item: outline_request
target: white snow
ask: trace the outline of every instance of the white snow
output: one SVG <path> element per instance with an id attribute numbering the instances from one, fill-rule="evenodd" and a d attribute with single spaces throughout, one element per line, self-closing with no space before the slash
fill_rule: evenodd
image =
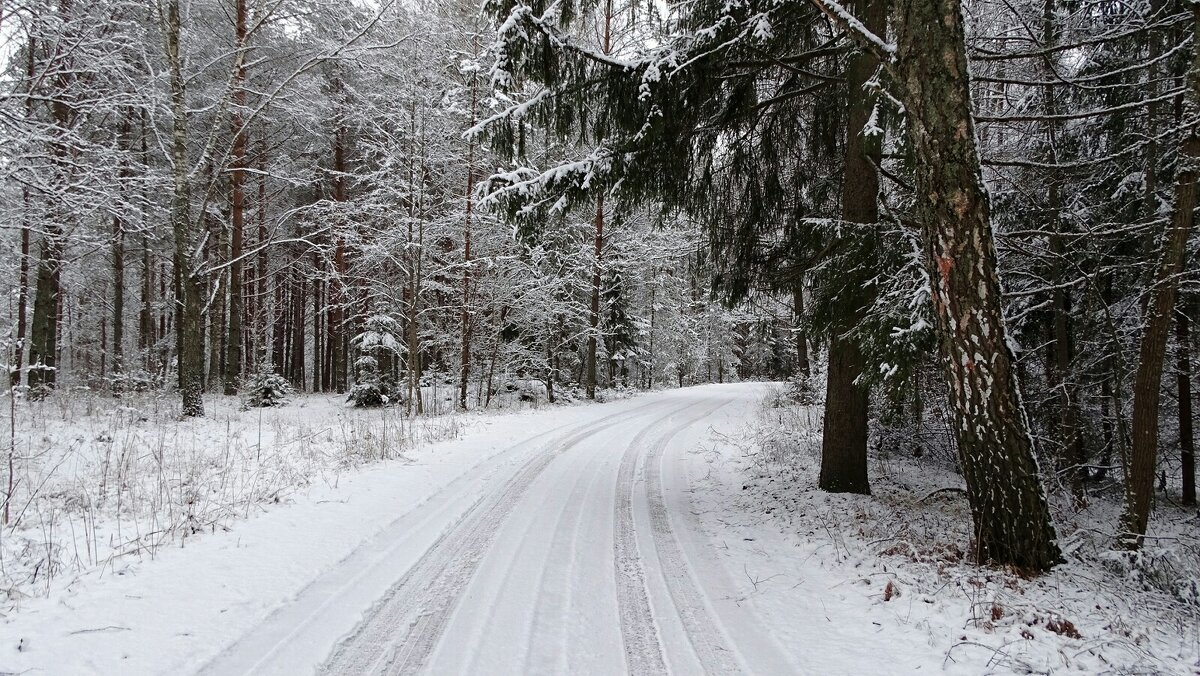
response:
<path id="1" fill-rule="evenodd" d="M 967 565 L 953 541 L 964 529 L 961 504 L 902 500 L 896 476 L 877 477 L 877 496 L 833 496 L 811 491 L 803 440 L 764 446 L 763 425 L 811 439 L 821 416 L 813 409 L 762 409 L 771 386 L 736 383 L 658 392 L 610 403 L 517 413 L 466 416 L 456 439 L 405 448 L 403 456 L 334 475 L 255 515 L 146 557 L 120 556 L 7 608 L 0 629 L 0 672 L 71 674 L 245 673 L 270 674 L 400 672 L 516 674 L 648 672 L 802 674 L 920 673 L 1002 673 L 1021 668 L 1091 672 L 1136 667 L 1185 673 L 1196 658 L 1196 627 L 1133 628 L 1126 638 L 1099 627 L 1097 617 L 1112 618 L 1117 610 L 1075 616 L 1091 604 L 1130 611 L 1073 576 L 1096 573 L 1078 563 L 1034 582 Z M 773 448 L 777 465 L 803 468 L 799 474 L 760 478 L 764 448 Z M 1079 640 L 1045 629 L 1052 618 L 1072 619 L 1084 636 Z M 909 515 L 903 532 L 879 535 Z M 298 406 L 278 415 L 305 416 Z"/>

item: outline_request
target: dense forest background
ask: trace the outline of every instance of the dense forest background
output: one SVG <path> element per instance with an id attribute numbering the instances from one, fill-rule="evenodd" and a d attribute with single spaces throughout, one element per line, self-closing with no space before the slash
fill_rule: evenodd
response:
<path id="1" fill-rule="evenodd" d="M 498 166 L 493 153 L 465 131 L 497 104 L 480 64 L 490 37 L 473 7 L 452 5 L 420 11 L 394 3 L 248 2 L 8 4 L 3 25 L 10 49 L 5 87 L 5 221 L 9 237 L 9 349 L 15 378 L 34 388 L 83 385 L 101 388 L 192 387 L 188 409 L 200 413 L 199 391 L 236 393 L 243 378 L 263 367 L 276 370 L 302 391 L 345 392 L 369 370 L 410 395 L 416 384 L 434 378 L 461 383 L 460 407 L 484 406 L 501 379 L 527 378 L 582 388 L 706 382 L 735 377 L 782 377 L 790 372 L 790 306 L 773 303 L 737 313 L 711 302 L 708 252 L 695 228 L 681 216 L 652 229 L 653 208 L 615 217 L 597 251 L 588 218 L 564 218 L 518 236 L 479 205 L 478 184 Z M 596 374 L 585 371 L 586 354 L 599 355 Z"/>
<path id="2" fill-rule="evenodd" d="M 1120 545 L 1140 546 L 1155 496 L 1195 505 L 1192 334 L 1198 284 L 1194 229 L 1200 112 L 1197 8 L 1181 2 L 959 2 L 952 0 L 701 1 L 679 5 L 597 2 L 396 3 L 325 0 L 8 0 L 0 8 L 6 62 L 0 116 L 5 338 L 15 394 L 43 398 L 62 388 L 178 390 L 184 416 L 203 415 L 205 394 L 236 394 L 257 374 L 276 372 L 300 390 L 385 395 L 416 416 L 431 382 L 454 388 L 459 409 L 484 408 L 508 382 L 538 381 L 546 397 L 739 379 L 793 379 L 801 401 L 825 403 L 821 486 L 830 491 L 869 492 L 868 448 L 953 457 L 967 482 L 979 559 L 1044 570 L 1060 560 L 1044 491 L 1062 491 L 1082 506 L 1099 487 L 1118 480 L 1126 505 Z"/>

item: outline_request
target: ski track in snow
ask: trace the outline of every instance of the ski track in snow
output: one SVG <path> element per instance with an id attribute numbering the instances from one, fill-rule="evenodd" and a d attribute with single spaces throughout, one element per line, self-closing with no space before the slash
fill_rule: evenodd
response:
<path id="1" fill-rule="evenodd" d="M 324 674 L 499 673 L 690 673 L 731 674 L 752 671 L 737 643 L 747 643 L 743 632 L 726 633 L 720 621 L 730 610 L 718 606 L 723 582 L 704 556 L 696 556 L 700 535 L 685 515 L 676 515 L 689 540 L 681 541 L 668 512 L 691 509 L 689 501 L 669 502 L 687 482 L 682 476 L 663 477 L 664 454 L 672 442 L 738 398 L 710 393 L 660 397 L 614 414 L 536 434 L 480 462 L 396 520 L 208 664 L 202 674 L 294 673 L 312 668 Z M 326 614 L 346 605 L 363 609 L 356 623 L 318 666 L 311 646 L 320 632 L 330 633 Z M 752 638 L 745 647 L 759 653 L 759 642 Z M 718 589 L 704 588 L 711 576 Z"/>

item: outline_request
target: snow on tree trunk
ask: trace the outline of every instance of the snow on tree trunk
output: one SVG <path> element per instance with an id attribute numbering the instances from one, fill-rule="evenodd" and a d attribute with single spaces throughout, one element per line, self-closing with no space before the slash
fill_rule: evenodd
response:
<path id="1" fill-rule="evenodd" d="M 926 262 L 930 278 L 940 350 L 954 416 L 954 427 L 974 523 L 976 559 L 1044 571 L 1061 560 L 1023 407 L 1018 391 L 1013 356 L 1008 344 L 987 195 L 983 187 L 971 109 L 962 12 L 959 0 L 904 0 L 896 10 L 897 61 L 896 70 L 906 110 L 909 141 L 915 155 L 915 190 L 926 239 Z"/>
<path id="2" fill-rule="evenodd" d="M 171 212 L 174 245 L 173 258 L 179 290 L 178 304 L 178 385 L 182 400 L 182 414 L 187 417 L 204 416 L 203 392 L 204 380 L 203 290 L 194 258 L 197 253 L 192 230 L 188 168 L 186 92 L 180 47 L 181 25 L 179 0 L 172 0 L 166 7 L 164 26 L 165 46 L 169 72 L 170 96 L 172 118 L 171 157 L 173 165 L 173 190 Z"/>

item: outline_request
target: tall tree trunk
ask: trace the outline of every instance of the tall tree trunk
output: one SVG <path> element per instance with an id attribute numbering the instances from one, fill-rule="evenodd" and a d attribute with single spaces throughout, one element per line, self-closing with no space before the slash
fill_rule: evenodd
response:
<path id="1" fill-rule="evenodd" d="M 21 381 L 28 328 L 27 321 L 27 309 L 29 290 L 30 228 L 27 220 L 22 220 L 20 246 L 21 247 L 18 278 L 17 319 L 16 339 L 14 349 L 13 360 L 10 370 L 10 386 L 17 386 Z M 22 198 L 27 208 L 30 202 L 29 189 L 24 188 Z"/>
<path id="2" fill-rule="evenodd" d="M 54 224 L 48 224 L 46 235 L 42 238 L 40 255 L 35 278 L 35 295 L 30 334 L 28 385 L 32 388 L 54 387 L 57 379 L 58 336 L 61 314 L 61 288 L 60 284 L 62 256 L 61 228 Z"/>
<path id="3" fill-rule="evenodd" d="M 588 399 L 595 399 L 597 386 L 597 358 L 600 312 L 601 274 L 603 264 L 604 228 L 605 223 L 604 200 L 604 193 L 600 192 L 596 197 L 596 207 L 594 221 L 594 258 L 590 292 L 589 324 L 590 328 L 586 345 L 586 372 L 585 391 Z M 606 55 L 612 54 L 612 24 L 615 17 L 614 8 L 612 0 L 605 0 L 601 42 L 601 52 Z"/>
<path id="4" fill-rule="evenodd" d="M 345 392 L 347 375 L 347 357 L 345 349 L 345 337 L 349 296 L 347 292 L 345 240 L 340 230 L 333 235 L 335 239 L 333 276 L 330 283 L 330 300 L 331 310 L 328 327 L 329 331 L 327 339 L 330 356 L 329 370 L 332 389 L 340 394 Z M 334 136 L 334 165 L 333 200 L 340 204 L 346 200 L 345 179 L 346 168 L 345 161 L 345 146 L 347 130 L 343 127 L 339 127 Z M 336 85 L 339 90 L 342 82 L 338 81 Z"/>
<path id="5" fill-rule="evenodd" d="M 139 319 L 138 347 L 141 357 L 143 369 L 148 373 L 154 373 L 152 349 L 157 341 L 155 334 L 155 322 L 153 308 L 153 263 L 151 257 L 147 223 L 143 217 L 141 224 L 142 233 L 140 238 L 141 258 L 141 285 Z M 139 169 L 144 172 L 147 165 L 149 155 L 146 111 L 142 110 L 139 115 L 141 152 Z"/>
<path id="6" fill-rule="evenodd" d="M 113 278 L 111 356 L 111 367 L 114 374 L 122 373 L 124 369 L 123 356 L 125 297 L 125 230 L 124 223 L 120 217 L 114 217 L 113 228 L 112 272 Z"/>
<path id="7" fill-rule="evenodd" d="M 182 415 L 189 417 L 203 416 L 204 354 L 202 313 L 204 300 L 203 285 L 193 258 L 195 246 L 191 213 L 187 139 L 186 85 L 182 70 L 182 55 L 180 50 L 181 22 L 179 0 L 169 0 L 166 7 L 164 33 L 169 73 L 171 108 L 173 120 L 171 151 L 174 183 L 171 213 L 174 244 L 173 260 L 178 283 L 177 308 L 178 384 L 182 399 Z"/>
<path id="8" fill-rule="evenodd" d="M 1051 251 L 1058 259 L 1055 264 L 1059 272 L 1052 296 L 1053 322 L 1053 382 L 1055 386 L 1059 421 L 1060 437 L 1063 447 L 1059 462 L 1060 468 L 1064 471 L 1072 497 L 1077 507 L 1083 507 L 1086 503 L 1084 484 L 1087 460 L 1083 437 L 1078 425 L 1078 404 L 1071 367 L 1074 358 L 1070 320 L 1071 304 L 1069 292 L 1065 285 L 1064 263 L 1065 253 L 1062 236 L 1056 232 L 1051 237 L 1050 245 Z M 1052 185 L 1051 193 L 1057 196 L 1057 187 Z"/>
<path id="9" fill-rule="evenodd" d="M 22 199 L 26 215 L 22 218 L 20 243 L 21 251 L 19 260 L 16 338 L 12 365 L 10 369 L 10 386 L 17 386 L 21 381 L 28 329 L 27 314 L 31 245 L 31 234 L 28 213 L 30 205 L 30 190 L 25 186 L 22 190 Z M 30 35 L 26 47 L 26 86 L 31 88 L 35 78 L 35 65 L 36 39 Z M 33 116 L 33 96 L 28 96 L 26 102 L 25 116 L 30 120 Z"/>
<path id="10" fill-rule="evenodd" d="M 1181 142 L 1175 188 L 1175 202 L 1169 227 L 1164 231 L 1149 304 L 1145 308 L 1134 387 L 1130 473 L 1127 481 L 1125 513 L 1122 518 L 1121 546 L 1133 549 L 1140 547 L 1147 528 L 1153 495 L 1158 448 L 1160 398 L 1166 347 L 1176 300 L 1179 276 L 1182 272 L 1197 199 L 1197 165 L 1200 161 L 1200 135 L 1193 126 L 1200 113 L 1200 49 L 1193 45 L 1192 63 L 1187 74 L 1183 117 L 1188 130 Z M 1200 5 L 1192 5 L 1193 41 L 1200 39 Z"/>
<path id="11" fill-rule="evenodd" d="M 908 139 L 916 157 L 915 191 L 926 240 L 926 261 L 932 288 L 936 328 L 954 419 L 954 428 L 974 523 L 976 559 L 1034 570 L 1046 570 L 1061 560 L 1034 453 L 1033 444 L 1019 393 L 1004 318 L 988 198 L 982 180 L 971 108 L 961 0 L 901 0 L 895 15 L 897 46 L 895 69 L 907 115 Z"/>
<path id="12" fill-rule="evenodd" d="M 602 255 L 604 239 L 604 194 L 597 195 L 594 223 L 594 257 L 589 314 L 589 323 L 590 329 L 587 340 L 586 367 L 586 396 L 590 399 L 595 399 L 597 384 L 597 357 L 599 326 Z"/>
<path id="13" fill-rule="evenodd" d="M 313 310 L 312 319 L 313 341 L 313 367 L 312 386 L 313 392 L 322 392 L 323 380 L 323 371 L 322 367 L 323 359 L 324 332 L 325 328 L 322 321 L 323 316 L 326 311 L 324 304 L 324 285 L 321 279 L 321 261 L 320 252 L 314 248 L 313 255 L 313 268 L 315 277 L 313 281 Z"/>
<path id="14" fill-rule="evenodd" d="M 242 372 L 243 308 L 243 293 L 242 258 L 244 233 L 244 174 L 246 147 L 243 112 L 246 100 L 244 59 L 240 59 L 233 83 L 231 132 L 233 136 L 230 179 L 231 201 L 231 217 L 229 283 L 229 304 L 227 348 L 225 361 L 224 394 L 235 395 Z M 237 49 L 245 51 L 247 40 L 247 0 L 235 0 L 235 32 Z"/>
<path id="15" fill-rule="evenodd" d="M 148 234 L 143 233 L 140 238 L 141 256 L 141 284 L 139 322 L 138 349 L 142 353 L 143 365 L 147 372 L 151 372 L 155 369 L 151 362 L 152 358 L 151 351 L 156 342 L 154 317 L 152 308 L 153 300 L 153 265 L 151 260 Z"/>
<path id="16" fill-rule="evenodd" d="M 804 377 L 811 376 L 811 367 L 809 354 L 807 333 L 801 327 L 805 310 L 804 306 L 803 285 L 802 280 L 797 280 L 792 287 L 794 323 L 794 338 L 797 352 L 796 373 Z"/>
<path id="17" fill-rule="evenodd" d="M 224 380 L 224 364 L 227 320 L 226 313 L 226 297 L 228 290 L 228 268 L 218 268 L 217 272 L 211 276 L 212 291 L 206 293 L 208 337 L 208 368 L 204 391 L 219 392 Z M 205 267 L 222 265 L 227 261 L 224 224 L 214 218 L 205 218 L 210 234 L 208 239 L 209 261 Z"/>
<path id="18" fill-rule="evenodd" d="M 257 192 L 256 216 L 257 220 L 257 235 L 256 239 L 259 248 L 256 259 L 257 281 L 255 293 L 257 307 L 255 332 L 258 337 L 260 353 L 255 357 L 266 361 L 270 359 L 267 344 L 269 293 L 268 279 L 269 271 L 267 244 L 270 238 L 267 226 L 268 197 L 266 164 L 267 160 L 267 142 L 266 133 L 262 132 L 257 160 L 259 174 Z M 278 367 L 278 361 L 272 365 Z"/>
<path id="19" fill-rule="evenodd" d="M 464 260 L 463 265 L 461 322 L 460 331 L 461 345 L 458 405 L 461 410 L 467 410 L 468 384 L 470 372 L 472 320 L 471 314 L 472 228 L 475 183 L 474 166 L 475 140 L 473 136 L 468 141 L 466 200 L 463 234 Z M 471 96 L 470 111 L 472 128 L 476 125 L 477 88 L 477 76 L 472 72 L 470 87 Z M 475 55 L 478 56 L 478 38 L 474 38 Z"/>
<path id="20" fill-rule="evenodd" d="M 1086 454 L 1082 435 L 1078 427 L 1078 408 L 1075 384 L 1071 370 L 1073 359 L 1070 289 L 1067 285 L 1067 256 L 1063 234 L 1062 199 L 1057 176 L 1051 175 L 1044 177 L 1048 187 L 1047 204 L 1051 219 L 1050 252 L 1053 257 L 1053 277 L 1055 284 L 1052 296 L 1053 329 L 1052 360 L 1049 371 L 1057 402 L 1062 450 L 1057 459 L 1060 473 L 1065 475 L 1075 505 L 1080 508 L 1086 504 L 1084 489 Z M 1057 0 L 1043 0 L 1042 43 L 1046 48 L 1057 43 L 1056 15 Z M 1059 124 L 1053 120 L 1047 123 L 1046 133 L 1047 163 L 1057 163 Z M 1048 116 L 1053 117 L 1059 113 L 1057 96 L 1052 86 L 1042 87 L 1043 101 Z M 1045 57 L 1044 74 L 1049 81 L 1058 70 L 1051 54 Z"/>
<path id="21" fill-rule="evenodd" d="M 829 362 L 822 442 L 822 459 L 818 486 L 825 491 L 868 494 L 870 490 L 867 468 L 867 454 L 869 411 L 869 389 L 856 382 L 865 368 L 865 360 L 856 342 L 837 334 L 830 342 L 828 358 Z M 842 197 L 842 217 L 846 222 L 873 224 L 878 221 L 878 185 L 877 167 L 881 159 L 882 140 L 876 135 L 870 135 L 866 127 L 875 105 L 875 96 L 865 88 L 879 66 L 879 59 L 872 53 L 865 50 L 851 57 L 847 72 L 847 114 L 845 167 Z M 839 294 L 847 320 L 835 328 L 839 334 L 851 331 L 871 301 L 867 270 L 853 275 Z M 859 0 L 858 5 L 866 28 L 879 35 L 886 32 L 888 0 Z"/>
<path id="22" fill-rule="evenodd" d="M 1195 449 L 1191 385 L 1190 332 L 1189 302 L 1181 297 L 1176 315 L 1177 383 L 1182 482 L 1182 501 L 1185 506 L 1196 506 Z"/>
<path id="23" fill-rule="evenodd" d="M 299 390 L 303 391 L 305 374 L 305 354 L 306 350 L 305 339 L 305 282 L 301 276 L 297 273 L 294 285 L 292 307 L 293 318 L 292 325 L 292 383 Z"/>
<path id="24" fill-rule="evenodd" d="M 59 204 L 53 203 L 50 209 L 50 215 L 43 229 L 39 261 L 36 276 L 34 308 L 30 333 L 30 345 L 28 382 L 31 387 L 54 387 L 57 381 L 59 362 L 59 343 L 63 301 L 62 297 L 61 276 L 65 246 L 63 224 L 66 215 Z M 68 189 L 73 171 L 72 150 L 63 138 L 73 126 L 76 113 L 69 102 L 69 91 L 74 83 L 74 69 L 61 45 L 54 45 L 50 59 L 51 69 L 57 72 L 48 79 L 51 101 L 49 107 L 55 129 L 51 132 L 48 144 L 55 181 L 63 191 Z M 58 18 L 66 25 L 72 20 L 72 0 L 59 0 L 57 11 Z"/>

